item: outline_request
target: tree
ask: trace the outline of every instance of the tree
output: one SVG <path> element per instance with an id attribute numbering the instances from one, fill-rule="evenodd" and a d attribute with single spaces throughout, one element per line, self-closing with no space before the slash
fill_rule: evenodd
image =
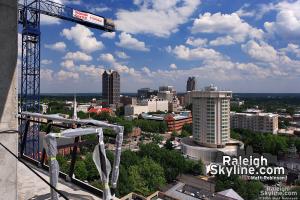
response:
<path id="1" fill-rule="evenodd" d="M 174 149 L 173 146 L 171 139 L 168 139 L 165 144 L 164 147 L 169 150 L 173 150 Z"/>
<path id="2" fill-rule="evenodd" d="M 93 119 L 103 121 L 110 121 L 111 119 L 110 113 L 108 112 L 102 111 L 104 112 L 99 113 L 98 115 L 92 116 Z"/>
<path id="3" fill-rule="evenodd" d="M 83 141 L 87 141 L 89 143 L 87 144 L 86 144 L 83 146 L 81 148 L 82 153 L 84 154 L 88 152 L 93 152 L 95 145 L 96 144 L 98 143 L 98 138 L 96 134 L 88 134 L 90 135 L 85 135 L 81 136 L 81 138 Z"/>
<path id="4" fill-rule="evenodd" d="M 169 183 L 170 182 L 174 181 L 177 177 L 179 175 L 183 173 L 185 169 L 185 160 L 183 156 L 178 152 L 174 150 L 170 151 L 170 150 L 163 149 L 162 154 L 163 155 L 161 160 L 160 161 L 161 165 L 164 169 L 166 175 L 166 179 Z"/>
<path id="5" fill-rule="evenodd" d="M 230 137 L 234 139 L 239 140 L 241 139 L 240 134 L 233 130 L 232 130 L 230 134 Z"/>
<path id="6" fill-rule="evenodd" d="M 124 116 L 125 113 L 124 106 L 120 106 L 122 107 L 117 108 L 116 113 L 117 116 Z"/>
<path id="7" fill-rule="evenodd" d="M 204 175 L 205 171 L 205 166 L 202 160 L 200 160 L 202 159 L 198 160 L 197 164 L 195 165 L 196 167 L 195 168 L 195 172 L 201 174 L 199 175 Z"/>
<path id="8" fill-rule="evenodd" d="M 290 145 L 295 144 L 296 147 L 299 152 L 300 148 L 300 140 L 278 135 L 274 135 L 271 133 L 260 133 L 249 131 L 250 130 L 235 129 L 232 133 L 231 137 L 242 140 L 247 147 L 248 145 L 252 146 L 255 152 L 262 153 L 266 153 L 277 154 L 280 152 L 285 152 Z"/>
<path id="9" fill-rule="evenodd" d="M 175 140 L 176 137 L 178 137 L 178 133 L 175 131 L 173 131 L 171 135 L 171 140 Z"/>
<path id="10" fill-rule="evenodd" d="M 88 113 L 84 113 L 83 111 L 79 111 L 77 114 L 78 118 L 80 119 L 84 119 L 89 118 L 89 117 Z"/>
<path id="11" fill-rule="evenodd" d="M 245 199 L 250 200 L 254 200 L 258 199 L 260 192 L 263 188 L 263 184 L 261 182 L 257 181 L 247 181 L 243 180 L 237 175 L 232 175 L 228 177 L 227 175 L 217 175 L 216 178 L 217 178 L 216 185 L 216 191 L 220 191 L 232 188 L 233 189 L 241 196 Z"/>
<path id="12" fill-rule="evenodd" d="M 203 160 L 196 161 L 190 160 L 186 160 L 185 165 L 185 171 L 183 172 L 188 173 L 195 175 L 203 175 L 205 171 L 205 166 L 203 162 L 201 161 Z"/>
<path id="13" fill-rule="evenodd" d="M 291 192 L 289 196 L 288 194 L 287 197 L 291 197 L 296 199 L 300 199 L 300 187 L 295 187 L 291 189 L 290 192 Z"/>
<path id="14" fill-rule="evenodd" d="M 116 195 L 118 196 L 122 196 L 127 194 L 133 191 L 133 185 L 132 180 L 133 182 L 133 177 L 130 177 L 129 179 L 128 169 L 121 164 L 120 167 L 118 182 L 117 187 Z"/>
<path id="15" fill-rule="evenodd" d="M 295 113 L 295 108 L 293 107 L 288 107 L 286 110 L 286 112 L 290 114 L 290 115 L 294 115 Z"/>
<path id="16" fill-rule="evenodd" d="M 132 132 L 133 128 L 133 126 L 132 122 L 124 120 L 123 120 L 118 123 L 118 124 L 122 126 L 124 126 L 124 134 L 127 135 Z"/>
<path id="17" fill-rule="evenodd" d="M 140 146 L 139 156 L 144 157 L 148 157 L 152 159 L 163 167 L 165 173 L 165 177 L 167 181 L 167 182 L 171 182 L 176 179 L 177 176 L 185 171 L 185 162 L 186 162 L 183 156 L 178 152 L 174 150 L 171 151 L 164 148 L 159 148 L 159 146 L 153 143 L 151 144 L 144 144 Z"/>
<path id="18" fill-rule="evenodd" d="M 184 130 L 183 129 L 180 135 L 181 138 L 188 137 L 191 135 L 190 133 Z"/>
<path id="19" fill-rule="evenodd" d="M 241 192 L 238 188 L 237 192 L 242 195 L 243 198 L 244 196 L 244 199 L 254 200 L 258 199 L 260 192 L 263 188 L 263 184 L 261 182 L 257 181 L 248 181 L 247 183 L 246 181 L 245 188 L 244 186 L 245 190 L 246 191 Z"/>
<path id="20" fill-rule="evenodd" d="M 182 131 L 186 131 L 187 132 L 191 135 L 192 135 L 193 129 L 192 124 L 189 124 L 185 123 L 182 128 Z"/>
<path id="21" fill-rule="evenodd" d="M 159 132 L 161 133 L 165 133 L 167 130 L 167 124 L 164 122 L 159 122 Z"/>
<path id="22" fill-rule="evenodd" d="M 60 171 L 65 172 L 63 173 L 68 173 L 69 171 L 70 166 L 69 165 L 67 161 L 67 158 L 60 155 L 57 155 L 56 158 L 59 164 Z"/>
<path id="23" fill-rule="evenodd" d="M 165 122 L 161 122 L 148 120 L 141 119 L 137 119 L 133 121 L 134 126 L 141 128 L 141 130 L 145 132 L 158 133 L 163 133 L 167 130 L 167 126 Z"/>
<path id="24" fill-rule="evenodd" d="M 86 180 L 88 176 L 88 172 L 86 168 L 86 166 L 84 162 L 85 161 L 78 160 L 80 161 L 76 161 L 75 166 L 74 173 L 76 177 L 77 178 L 81 180 Z"/>
<path id="25" fill-rule="evenodd" d="M 160 135 L 156 133 L 155 132 L 152 136 L 152 142 L 154 142 L 156 144 L 160 144 L 163 140 L 163 136 Z"/>
<path id="26" fill-rule="evenodd" d="M 146 196 L 150 195 L 152 193 L 157 190 L 161 187 L 166 183 L 166 181 L 164 177 L 164 171 L 162 167 L 151 159 L 147 158 L 143 158 L 139 164 L 131 166 L 129 169 L 129 179 L 132 183 L 133 187 L 133 191 L 140 193 Z"/>
<path id="27" fill-rule="evenodd" d="M 87 170 L 87 179 L 88 181 L 92 181 L 96 179 L 99 179 L 99 173 L 93 160 L 92 153 L 87 153 L 89 154 L 86 154 L 84 162 L 85 166 Z"/>
<path id="28" fill-rule="evenodd" d="M 128 168 L 133 165 L 137 164 L 140 160 L 140 159 L 137 154 L 136 152 L 133 152 L 129 150 L 124 150 L 126 151 L 122 152 L 121 157 L 121 164 L 126 168 Z"/>

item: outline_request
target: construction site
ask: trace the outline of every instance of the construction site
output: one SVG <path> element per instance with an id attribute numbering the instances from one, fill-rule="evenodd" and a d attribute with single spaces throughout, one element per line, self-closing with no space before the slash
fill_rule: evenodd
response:
<path id="1" fill-rule="evenodd" d="M 300 198 L 300 139 L 299 135 L 300 119 L 300 96 L 294 83 L 299 80 L 300 46 L 295 39 L 300 32 L 290 27 L 299 27 L 300 0 L 284 0 L 268 4 L 256 1 L 247 2 L 235 0 L 231 3 L 225 0 L 210 1 L 192 0 L 134 0 L 130 1 L 64 0 L 0 0 L 0 200 L 177 200 L 227 200 L 286 199 L 295 200 Z M 265 164 L 257 165 L 249 159 L 265 159 Z M 239 163 L 227 161 L 239 157 Z M 240 167 L 246 170 L 235 171 Z"/>
<path id="2" fill-rule="evenodd" d="M 0 89 L 1 93 L 0 104 L 0 143 L 1 147 L 0 158 L 0 186 L 1 200 L 23 199 L 111 199 L 115 198 L 113 190 L 116 186 L 118 178 L 121 149 L 123 137 L 123 127 L 93 120 L 81 121 L 39 114 L 40 110 L 40 40 L 41 33 L 40 28 L 40 16 L 45 15 L 80 24 L 90 28 L 111 32 L 115 30 L 113 22 L 103 17 L 73 9 L 64 5 L 50 1 L 38 0 L 26 1 L 0 1 L 1 20 L 0 27 L 0 40 L 2 44 L 0 52 L 1 64 Z M 98 141 L 95 147 L 93 159 L 99 173 L 103 190 L 98 189 L 79 180 L 74 177 L 74 168 L 76 160 L 77 147 L 85 143 L 79 144 L 79 137 L 90 134 L 97 134 Z M 68 174 L 61 173 L 56 159 L 57 151 L 57 140 L 61 138 L 73 138 L 72 151 L 72 159 Z M 114 163 L 110 164 L 106 156 L 103 138 L 104 138 L 103 129 L 112 129 L 117 134 L 112 136 L 116 140 Z M 17 64 L 18 40 L 17 35 L 19 26 L 21 26 L 22 42 L 21 80 L 17 80 Z M 39 132 L 41 124 L 45 124 L 48 130 L 40 150 Z M 21 81 L 19 105 L 22 110 L 18 110 L 18 81 Z M 52 133 L 52 126 L 58 126 L 62 132 Z"/>

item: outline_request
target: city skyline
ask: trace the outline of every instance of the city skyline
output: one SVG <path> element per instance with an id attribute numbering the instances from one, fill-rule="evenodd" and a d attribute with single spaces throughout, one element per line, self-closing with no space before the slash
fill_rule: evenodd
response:
<path id="1" fill-rule="evenodd" d="M 299 74 L 300 57 L 299 40 L 299 15 L 297 11 L 300 7 L 300 1 L 237 1 L 233 1 L 229 4 L 225 1 L 196 1 L 186 0 L 165 2 L 161 1 L 133 1 L 129 3 L 110 1 L 104 1 L 100 3 L 93 1 L 66 1 L 62 2 L 75 8 L 79 8 L 110 17 L 116 22 L 117 28 L 116 33 L 109 34 L 47 17 L 42 16 L 42 32 L 47 33 L 42 36 L 41 75 L 41 92 L 76 93 L 101 91 L 101 75 L 104 69 L 113 69 L 119 71 L 121 78 L 121 92 L 134 92 L 143 87 L 158 88 L 159 85 L 174 85 L 178 91 L 184 91 L 186 81 L 189 76 L 195 76 L 197 80 L 196 89 L 212 83 L 235 92 L 300 92 L 296 84 L 300 81 Z M 149 22 L 143 24 L 142 19 L 148 18 Z M 92 88 L 90 82 L 94 83 Z"/>

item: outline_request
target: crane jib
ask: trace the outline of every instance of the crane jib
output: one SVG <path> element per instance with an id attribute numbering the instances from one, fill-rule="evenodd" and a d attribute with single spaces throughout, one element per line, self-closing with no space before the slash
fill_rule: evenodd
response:
<path id="1" fill-rule="evenodd" d="M 20 4 L 18 5 L 19 15 L 19 23 L 24 24 L 28 18 L 26 20 L 25 12 L 26 14 L 25 10 L 32 12 L 30 13 L 38 12 L 41 14 L 46 15 L 64 20 L 74 22 L 83 25 L 87 27 L 93 28 L 109 32 L 111 32 L 115 31 L 115 27 L 114 22 L 110 19 L 87 12 L 74 9 L 70 7 L 64 5 L 49 1 L 40 1 L 40 6 L 30 5 L 24 6 L 26 5 Z"/>
<path id="2" fill-rule="evenodd" d="M 79 19 L 84 20 L 82 21 L 87 21 L 87 22 L 102 26 L 104 26 L 104 18 L 99 16 L 94 15 L 89 13 L 84 12 L 73 9 L 73 17 Z"/>

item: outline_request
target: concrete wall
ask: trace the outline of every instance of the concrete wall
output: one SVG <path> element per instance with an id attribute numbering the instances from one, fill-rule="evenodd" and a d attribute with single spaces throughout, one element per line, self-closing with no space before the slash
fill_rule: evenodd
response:
<path id="1" fill-rule="evenodd" d="M 148 108 L 149 112 L 165 111 L 168 111 L 168 101 L 166 100 L 160 100 L 156 101 L 156 99 L 151 100 L 147 101 Z"/>
<path id="2" fill-rule="evenodd" d="M 17 130 L 17 120 L 16 116 L 17 112 L 17 89 L 16 91 L 17 83 L 16 69 L 17 51 L 17 1 L 9 0 L 0 0 L 0 76 L 0 131 L 11 130 Z M 17 200 L 17 160 L 8 153 L 0 146 L 0 199 L 11 200 Z M 17 155 L 17 133 L 0 133 L 0 142 L 6 146 Z"/>
<path id="3" fill-rule="evenodd" d="M 136 115 L 138 115 L 143 113 L 147 113 L 149 112 L 148 107 L 148 106 L 131 105 L 126 105 L 124 108 L 124 110 L 125 116 Z"/>

